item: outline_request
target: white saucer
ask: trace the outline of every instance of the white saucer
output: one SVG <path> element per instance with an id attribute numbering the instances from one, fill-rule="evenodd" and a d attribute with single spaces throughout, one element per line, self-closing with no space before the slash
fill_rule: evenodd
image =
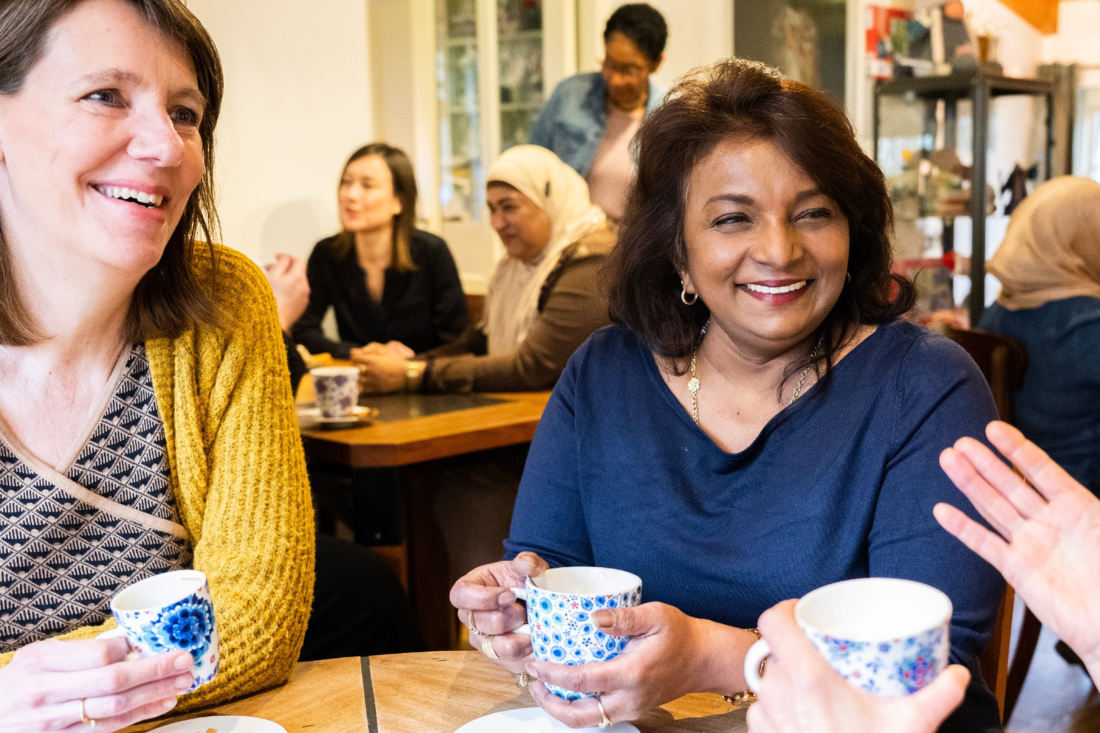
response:
<path id="1" fill-rule="evenodd" d="M 459 728 L 455 733 L 550 733 L 558 731 L 573 731 L 595 733 L 640 733 L 639 729 L 630 723 L 617 723 L 605 729 L 594 727 L 579 729 L 572 729 L 555 719 L 538 707 L 529 707 L 494 713 L 474 720 Z M 205 733 L 200 731 L 195 733 Z"/>
<path id="2" fill-rule="evenodd" d="M 300 420 L 314 422 L 326 426 L 339 426 L 365 424 L 374 416 L 375 412 L 371 408 L 363 406 L 354 406 L 352 414 L 342 417 L 327 417 L 323 416 L 319 407 L 303 407 L 298 409 L 297 413 Z"/>
<path id="3" fill-rule="evenodd" d="M 206 733 L 211 729 L 217 733 L 287 733 L 285 728 L 273 722 L 259 718 L 239 716 L 216 716 L 192 719 L 171 724 L 153 729 L 150 733 Z"/>

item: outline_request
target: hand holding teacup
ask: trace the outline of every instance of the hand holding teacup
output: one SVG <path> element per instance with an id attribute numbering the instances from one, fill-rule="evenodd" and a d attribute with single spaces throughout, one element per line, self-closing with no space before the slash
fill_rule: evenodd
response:
<path id="1" fill-rule="evenodd" d="M 525 606 L 518 602 L 512 588 L 523 587 L 528 576 L 538 576 L 548 568 L 548 564 L 533 552 L 523 552 L 512 560 L 488 564 L 472 570 L 456 582 L 450 593 L 450 601 L 456 609 L 459 621 L 469 628 L 471 645 L 486 651 L 485 644 L 492 650 L 491 659 L 514 674 L 523 673 L 526 663 L 533 660 L 531 639 L 529 635 L 511 633 L 527 622 Z"/>
<path id="2" fill-rule="evenodd" d="M 0 733 L 36 733 L 48 731 L 89 729 L 84 721 L 95 721 L 96 733 L 112 733 L 144 720 L 163 715 L 175 707 L 178 695 L 183 694 L 192 684 L 190 655 L 181 651 L 148 659 L 128 660 L 129 647 L 125 639 L 63 641 L 51 639 L 26 645 L 15 652 L 10 662 L 0 670 Z"/>
<path id="3" fill-rule="evenodd" d="M 100 634 L 96 640 L 67 641 L 51 640 L 26 645 L 17 651 L 9 664 L 0 670 L 0 733 L 92 728 L 109 733 L 167 712 L 175 706 L 177 697 L 211 681 L 217 674 L 219 662 L 218 638 L 211 597 L 205 575 L 191 569 L 153 575 L 124 589 L 111 600 L 111 610 L 119 627 Z"/>
<path id="4" fill-rule="evenodd" d="M 125 638 L 130 648 L 129 658 L 142 659 L 185 651 L 192 662 L 188 666 L 192 682 L 183 692 L 189 692 L 212 681 L 217 674 L 220 661 L 219 640 L 212 599 L 205 574 L 195 570 L 177 570 L 152 576 L 127 587 L 111 600 L 111 610 L 118 627 L 98 635 L 100 639 Z"/>
<path id="5" fill-rule="evenodd" d="M 759 620 L 760 631 L 771 650 L 766 672 L 757 689 L 758 701 L 749 708 L 747 718 L 749 733 L 799 733 L 810 730 L 826 733 L 932 733 L 962 701 L 971 674 L 960 665 L 949 666 L 918 692 L 908 696 L 887 698 L 869 693 L 843 679 L 807 638 L 795 617 L 795 599 L 781 603 L 764 613 Z"/>

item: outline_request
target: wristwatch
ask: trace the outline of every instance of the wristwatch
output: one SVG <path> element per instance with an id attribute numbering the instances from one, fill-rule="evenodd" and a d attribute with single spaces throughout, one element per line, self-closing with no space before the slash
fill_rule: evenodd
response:
<path id="1" fill-rule="evenodd" d="M 411 393 L 420 391 L 422 384 L 426 362 L 422 361 L 408 361 L 406 364 L 405 381 L 405 391 Z"/>
<path id="2" fill-rule="evenodd" d="M 723 699 L 732 705 L 745 707 L 757 701 L 756 693 L 752 690 L 744 690 L 731 695 L 722 695 Z M 764 673 L 767 659 L 766 657 L 760 661 L 758 672 L 761 677 Z M 744 629 L 754 634 L 758 639 L 762 636 L 757 628 Z"/>

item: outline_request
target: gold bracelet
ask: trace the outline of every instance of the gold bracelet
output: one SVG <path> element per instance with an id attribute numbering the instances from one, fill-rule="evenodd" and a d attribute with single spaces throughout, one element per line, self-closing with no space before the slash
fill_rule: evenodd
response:
<path id="1" fill-rule="evenodd" d="M 751 690 L 744 690 L 731 695 L 722 695 L 723 699 L 732 705 L 739 706 L 747 706 L 757 701 L 756 693 Z M 762 676 L 765 670 L 766 658 L 763 658 L 760 663 L 758 673 Z M 761 635 L 758 629 L 754 628 L 746 629 L 745 630 L 754 634 L 759 639 Z"/>

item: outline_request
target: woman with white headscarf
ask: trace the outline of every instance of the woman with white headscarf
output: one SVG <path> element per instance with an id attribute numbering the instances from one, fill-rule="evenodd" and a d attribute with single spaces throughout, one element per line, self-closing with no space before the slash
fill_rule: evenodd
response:
<path id="1" fill-rule="evenodd" d="M 508 256 L 499 262 L 490 280 L 483 318 L 452 343 L 408 360 L 394 347 L 381 347 L 357 359 L 365 391 L 377 393 L 420 390 L 429 392 L 520 391 L 552 388 L 573 351 L 595 330 L 609 323 L 606 295 L 597 285 L 597 273 L 615 241 L 602 210 L 590 202 L 588 187 L 583 178 L 551 152 L 538 146 L 519 145 L 504 152 L 488 173 L 487 198 L 493 228 L 500 237 Z"/>
<path id="2" fill-rule="evenodd" d="M 996 303 L 984 313 L 980 327 L 1018 339 L 1026 347 L 1028 363 L 1021 389 L 1014 396 L 1014 424 L 1091 492 L 1100 496 L 1100 182 L 1065 175 L 1043 184 L 1021 203 L 1012 216 L 1005 239 L 987 268 L 1003 285 Z"/>

